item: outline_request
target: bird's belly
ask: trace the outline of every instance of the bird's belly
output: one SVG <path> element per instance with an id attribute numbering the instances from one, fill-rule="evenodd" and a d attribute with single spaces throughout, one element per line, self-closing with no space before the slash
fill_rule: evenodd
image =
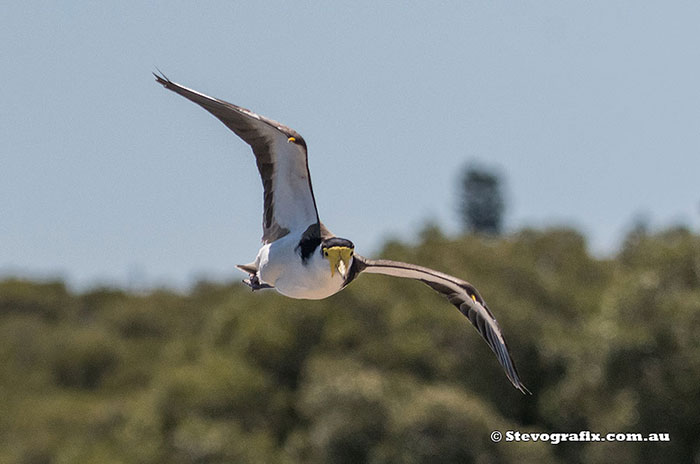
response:
<path id="1" fill-rule="evenodd" d="M 279 277 L 275 286 L 278 292 L 288 297 L 299 299 L 309 299 L 316 300 L 326 298 L 336 293 L 342 289 L 342 279 L 339 283 L 334 279 L 328 278 L 320 280 L 309 281 L 297 278 L 297 276 L 288 276 L 284 275 Z"/>
<path id="2" fill-rule="evenodd" d="M 276 247 L 273 243 L 266 258 L 261 264 L 259 275 L 260 279 L 274 286 L 279 293 L 292 298 L 303 299 L 323 299 L 336 293 L 343 288 L 344 279 L 336 272 L 332 277 L 329 263 L 319 256 L 312 256 L 306 263 L 302 262 L 300 256 L 296 253 L 290 253 L 291 247 Z"/>
<path id="3" fill-rule="evenodd" d="M 341 290 L 343 286 L 343 280 L 337 272 L 331 277 L 330 269 L 327 265 L 322 267 L 311 263 L 305 264 L 298 262 L 298 264 L 291 266 L 285 266 L 281 271 L 277 277 L 274 285 L 278 292 L 284 295 L 292 298 L 307 299 L 322 299 L 330 296 Z"/>

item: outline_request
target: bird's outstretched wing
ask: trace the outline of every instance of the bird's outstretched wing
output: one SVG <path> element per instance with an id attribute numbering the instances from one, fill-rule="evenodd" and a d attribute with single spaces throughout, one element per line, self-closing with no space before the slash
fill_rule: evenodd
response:
<path id="1" fill-rule="evenodd" d="M 353 264 L 347 281 L 354 279 L 360 272 L 373 273 L 420 280 L 443 295 L 467 317 L 495 354 L 512 384 L 523 393 L 530 393 L 521 381 L 518 374 L 499 325 L 476 289 L 470 284 L 454 277 L 431 269 L 407 263 L 387 260 L 372 260 L 355 254 Z"/>
<path id="2" fill-rule="evenodd" d="M 264 188 L 263 242 L 269 243 L 282 237 L 292 230 L 307 230 L 311 225 L 316 231 L 320 226 L 308 168 L 306 144 L 302 137 L 295 131 L 277 122 L 254 113 L 246 109 L 187 88 L 171 81 L 163 75 L 154 74 L 156 81 L 168 89 L 192 101 L 208 111 L 252 147 Z"/>

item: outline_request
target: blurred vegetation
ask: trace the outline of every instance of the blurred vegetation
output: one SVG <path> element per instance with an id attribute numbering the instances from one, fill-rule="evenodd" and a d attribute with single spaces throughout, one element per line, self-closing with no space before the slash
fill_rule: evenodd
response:
<path id="1" fill-rule="evenodd" d="M 464 228 L 471 233 L 497 235 L 502 234 L 503 226 L 503 219 L 505 208 L 505 203 L 502 184 L 502 177 L 496 169 L 484 167 L 472 161 L 464 167 L 460 178 L 459 207 Z"/>
<path id="2" fill-rule="evenodd" d="M 506 237 L 445 237 L 437 227 L 427 227 L 418 244 L 388 243 L 382 256 L 431 266 L 471 281 L 480 289 L 501 323 L 522 377 L 534 395 L 526 397 L 512 388 L 491 352 L 465 319 L 442 298 L 420 283 L 380 276 L 362 276 L 342 293 L 323 301 L 290 300 L 271 292 L 252 293 L 244 286 L 201 283 L 186 294 L 160 290 L 140 294 L 106 288 L 75 294 L 59 282 L 44 283 L 10 279 L 0 283 L 0 462 L 31 464 L 88 463 L 487 463 L 554 462 L 565 463 L 700 462 L 700 237 L 680 228 L 652 234 L 640 228 L 630 233 L 616 257 L 598 260 L 589 253 L 583 236 L 571 229 L 524 230 Z M 491 442 L 490 431 L 575 432 L 588 429 L 594 432 L 668 432 L 671 443 L 575 443 Z"/>

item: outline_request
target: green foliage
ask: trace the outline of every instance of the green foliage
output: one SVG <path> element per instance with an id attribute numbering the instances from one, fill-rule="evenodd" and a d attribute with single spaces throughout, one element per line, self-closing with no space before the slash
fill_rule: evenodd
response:
<path id="1" fill-rule="evenodd" d="M 501 234 L 505 206 L 500 177 L 497 172 L 474 164 L 470 164 L 464 168 L 461 179 L 460 204 L 460 210 L 464 228 L 472 233 L 495 235 Z"/>
<path id="2" fill-rule="evenodd" d="M 39 284 L 23 280 L 11 279 L 0 283 L 0 315 L 5 316 L 12 313 L 27 315 L 31 314 L 39 316 L 46 320 L 55 321 L 62 317 L 68 316 L 75 308 L 75 301 L 68 293 L 64 284 L 60 282 L 51 282 Z"/>
<path id="3" fill-rule="evenodd" d="M 106 334 L 102 331 L 93 329 L 85 329 L 77 330 L 65 329 L 56 334 L 57 341 L 51 355 L 52 372 L 55 384 L 59 386 L 89 390 L 94 390 L 104 385 L 107 379 L 118 367 L 121 360 L 118 348 L 119 340 Z"/>
<path id="4" fill-rule="evenodd" d="M 199 284 L 186 295 L 160 290 L 140 295 L 107 288 L 80 294 L 70 293 L 63 284 L 8 279 L 0 284 L 0 462 L 17 463 L 357 463 L 450 463 L 569 462 L 587 464 L 607 462 L 691 462 L 700 456 L 700 336 L 700 237 L 680 227 L 653 234 L 635 229 L 614 259 L 592 258 L 581 235 L 571 229 L 524 230 L 507 237 L 464 236 L 452 239 L 431 225 L 415 247 L 397 241 L 385 245 L 384 257 L 420 263 L 469 280 L 482 292 L 500 322 L 523 379 L 534 395 L 524 396 L 511 387 L 492 353 L 465 319 L 453 307 L 421 283 L 380 276 L 362 276 L 346 290 L 325 301 L 289 300 L 269 291 L 253 293 L 239 285 Z M 490 431 L 670 433 L 671 443 L 575 443 L 491 442 Z"/>

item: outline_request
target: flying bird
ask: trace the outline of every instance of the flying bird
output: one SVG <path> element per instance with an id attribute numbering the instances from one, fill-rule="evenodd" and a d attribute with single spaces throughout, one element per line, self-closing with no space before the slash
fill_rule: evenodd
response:
<path id="1" fill-rule="evenodd" d="M 368 259 L 356 253 L 350 240 L 336 236 L 320 221 L 313 192 L 307 160 L 307 145 L 302 136 L 291 128 L 246 109 L 185 87 L 154 73 L 156 81 L 168 89 L 199 105 L 217 118 L 252 148 L 263 184 L 264 201 L 262 245 L 254 261 L 237 267 L 250 275 L 243 281 L 254 290 L 273 289 L 286 296 L 299 299 L 322 299 L 333 295 L 343 289 L 362 273 L 382 274 L 419 280 L 443 295 L 467 317 L 495 354 L 512 384 L 523 393 L 530 393 L 521 381 L 511 357 L 500 327 L 484 300 L 474 286 L 463 280 L 425 267 L 396 261 Z"/>

